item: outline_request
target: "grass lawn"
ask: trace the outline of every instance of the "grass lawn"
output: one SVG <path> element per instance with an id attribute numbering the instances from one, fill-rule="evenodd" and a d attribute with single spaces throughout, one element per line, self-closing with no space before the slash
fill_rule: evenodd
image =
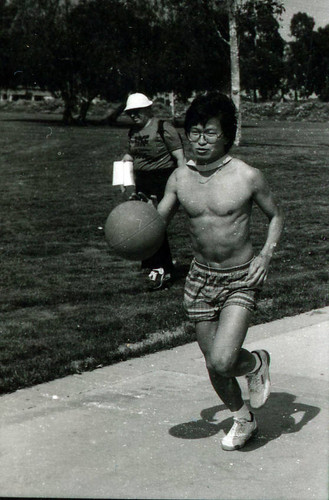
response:
<path id="1" fill-rule="evenodd" d="M 184 215 L 181 210 L 174 219 L 169 230 L 174 257 L 177 261 L 177 279 L 170 289 L 149 293 L 136 263 L 123 261 L 110 252 L 105 242 L 103 229 L 106 218 L 111 209 L 123 200 L 118 189 L 111 187 L 111 167 L 114 160 L 120 159 L 126 144 L 127 130 L 124 126 L 112 128 L 106 126 L 64 127 L 55 115 L 29 115 L 0 113 L 1 136 L 1 225 L 0 368 L 0 392 L 5 392 L 112 363 L 142 352 L 194 340 L 192 328 L 182 329 L 180 335 L 173 338 L 165 333 L 183 324 L 185 320 L 181 304 L 185 277 L 191 258 L 191 252 Z M 323 123 L 273 122 L 246 123 L 241 146 L 234 151 L 236 155 L 265 172 L 286 213 L 286 225 L 281 244 L 273 260 L 270 277 L 264 290 L 253 324 L 262 323 L 328 305 L 328 179 L 329 127 Z M 257 249 L 261 247 L 266 233 L 267 221 L 256 208 L 252 226 L 253 238 Z M 143 340 L 145 345 L 139 349 L 128 348 Z M 156 343 L 147 342 L 157 332 Z"/>

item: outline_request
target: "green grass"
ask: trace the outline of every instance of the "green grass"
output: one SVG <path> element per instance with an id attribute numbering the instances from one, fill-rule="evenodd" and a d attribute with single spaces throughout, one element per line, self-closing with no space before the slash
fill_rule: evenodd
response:
<path id="1" fill-rule="evenodd" d="M 111 165 L 125 150 L 127 129 L 92 125 L 85 127 L 63 127 L 56 116 L 12 114 L 0 113 L 2 159 L 1 164 L 1 235 L 0 358 L 1 370 L 0 391 L 5 392 L 112 363 L 133 355 L 194 340 L 193 331 L 188 327 L 174 338 L 164 333 L 184 324 L 185 319 L 181 305 L 184 283 L 191 256 L 185 216 L 180 210 L 169 229 L 174 258 L 178 261 L 177 279 L 170 289 L 149 293 L 136 263 L 126 262 L 112 254 L 105 242 L 103 229 L 106 218 L 111 209 L 124 199 L 118 189 L 111 187 Z M 265 172 L 286 213 L 286 225 L 281 244 L 273 260 L 270 277 L 254 318 L 254 325 L 328 305 L 328 230 L 327 219 L 329 130 L 325 124 L 263 122 L 243 128 L 243 141 L 235 154 Z M 256 208 L 252 228 L 256 248 L 260 248 L 266 233 L 267 221 Z M 160 332 L 155 343 L 147 342 L 154 332 Z M 126 344 L 142 346 L 137 349 L 121 348 Z"/>

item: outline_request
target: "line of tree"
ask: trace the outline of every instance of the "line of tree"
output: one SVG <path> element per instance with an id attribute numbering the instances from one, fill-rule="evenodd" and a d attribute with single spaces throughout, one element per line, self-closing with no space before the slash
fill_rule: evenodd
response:
<path id="1" fill-rule="evenodd" d="M 76 120 L 84 121 L 91 102 L 97 96 L 113 102 L 123 100 L 130 91 L 143 91 L 150 94 L 165 91 L 173 91 L 184 100 L 194 91 L 217 89 L 229 92 L 231 87 L 229 11 L 230 0 L 119 0 L 0 0 L 0 40 L 2 49 L 0 59 L 0 88 L 37 87 L 48 90 L 63 99 L 65 106 L 63 119 L 67 123 Z M 329 101 L 329 25 L 315 31 L 313 18 L 304 13 L 295 14 L 291 21 L 292 42 L 285 42 L 279 32 L 281 16 L 284 10 L 283 2 L 278 0 L 234 0 L 236 4 L 236 28 L 238 43 L 241 88 L 254 100 L 268 100 L 279 94 L 283 95 L 292 89 L 296 99 L 308 97 L 314 92 L 324 101 Z"/>

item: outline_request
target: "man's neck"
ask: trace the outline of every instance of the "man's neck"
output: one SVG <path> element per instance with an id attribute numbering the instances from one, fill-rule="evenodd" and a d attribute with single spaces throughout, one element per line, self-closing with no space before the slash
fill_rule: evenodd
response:
<path id="1" fill-rule="evenodd" d="M 189 160 L 186 164 L 193 167 L 196 169 L 201 172 L 206 172 L 214 170 L 224 165 L 230 161 L 232 157 L 227 154 L 225 154 L 225 155 L 218 159 L 212 162 L 203 164 L 197 164 L 199 163 L 192 161 L 194 160 Z"/>
<path id="2" fill-rule="evenodd" d="M 142 125 L 136 124 L 135 123 L 135 128 L 137 132 L 139 132 L 150 125 L 151 122 L 154 117 L 152 115 L 147 121 L 146 123 Z"/>

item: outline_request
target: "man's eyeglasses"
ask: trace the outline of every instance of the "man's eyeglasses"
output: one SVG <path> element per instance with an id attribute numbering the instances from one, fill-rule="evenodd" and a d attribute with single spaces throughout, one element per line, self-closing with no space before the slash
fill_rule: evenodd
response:
<path id="1" fill-rule="evenodd" d="M 187 135 L 188 139 L 192 142 L 198 142 L 200 139 L 201 135 L 202 135 L 205 141 L 210 144 L 214 144 L 220 137 L 222 137 L 223 133 L 219 134 L 217 132 L 213 131 L 206 131 L 200 132 L 199 130 L 193 129 L 187 133 Z"/>

